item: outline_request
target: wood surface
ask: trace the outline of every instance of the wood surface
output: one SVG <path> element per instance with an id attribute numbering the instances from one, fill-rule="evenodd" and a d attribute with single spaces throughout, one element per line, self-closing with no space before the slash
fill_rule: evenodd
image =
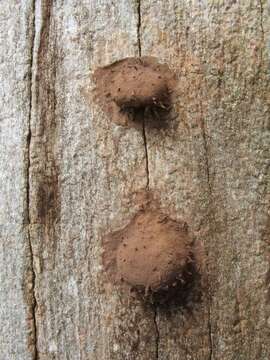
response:
<path id="1" fill-rule="evenodd" d="M 0 275 L 0 360 L 96 360 L 131 359 L 196 360 L 268 360 L 270 356 L 270 268 L 269 264 L 270 238 L 270 125 L 269 58 L 270 2 L 262 0 L 211 0 L 207 1 L 151 0 L 55 0 L 18 1 L 12 0 L 0 3 L 0 75 L 1 79 L 0 144 Z M 193 240 L 202 247 L 205 261 L 200 278 L 189 293 L 185 306 L 170 304 L 165 307 L 143 303 L 140 299 L 129 296 L 119 287 L 107 281 L 102 264 L 102 241 L 105 235 L 127 225 L 138 210 L 138 194 L 146 190 L 159 202 L 163 211 L 173 219 L 185 221 Z M 154 56 L 162 63 L 168 64 L 178 78 L 177 93 L 167 128 L 155 129 L 147 126 L 135 128 L 116 125 L 92 98 L 94 85 L 91 75 L 97 68 L 130 56 Z"/>

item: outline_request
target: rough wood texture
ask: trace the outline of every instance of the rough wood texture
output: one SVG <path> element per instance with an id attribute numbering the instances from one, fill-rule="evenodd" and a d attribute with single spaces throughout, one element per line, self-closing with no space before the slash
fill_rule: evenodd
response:
<path id="1" fill-rule="evenodd" d="M 29 349 L 34 338 L 33 328 L 32 275 L 32 262 L 29 244 L 27 199 L 28 195 L 28 124 L 30 112 L 31 51 L 32 37 L 33 10 L 31 1 L 25 1 L 20 4 L 16 1 L 1 2 L 0 9 L 0 94 L 1 104 L 0 127 L 0 162 L 1 166 L 0 177 L 0 322 L 0 360 L 15 359 L 32 359 Z"/>
<path id="2" fill-rule="evenodd" d="M 143 309 L 138 302 L 128 303 L 128 298 L 122 296 L 118 290 L 105 283 L 101 265 L 101 240 L 104 234 L 126 223 L 135 210 L 131 195 L 146 185 L 145 156 L 142 133 L 135 130 L 128 131 L 120 127 L 113 127 L 108 118 L 84 94 L 88 89 L 92 70 L 113 60 L 138 53 L 137 42 L 137 14 L 135 5 L 130 2 L 122 1 L 115 5 L 100 1 L 84 6 L 75 1 L 56 4 L 48 1 L 36 5 L 36 16 L 38 27 L 36 31 L 34 53 L 34 73 L 30 152 L 30 209 L 31 235 L 34 257 L 36 307 L 35 312 L 37 335 L 36 343 L 38 359 L 66 359 L 89 358 L 93 359 L 150 358 L 155 356 L 155 332 L 151 309 Z"/>
<path id="3" fill-rule="evenodd" d="M 264 1 L 234 1 L 186 2 L 170 1 L 167 5 L 162 1 L 143 1 L 141 8 L 141 41 L 142 55 L 150 53 L 170 62 L 179 74 L 179 85 L 183 92 L 175 106 L 180 110 L 176 130 L 162 134 L 147 132 L 150 185 L 158 194 L 162 194 L 162 203 L 178 216 L 183 216 L 194 232 L 204 243 L 208 257 L 207 261 L 209 290 L 199 310 L 194 316 L 195 322 L 177 313 L 171 322 L 160 313 L 158 317 L 160 359 L 268 359 L 270 355 L 269 338 L 269 302 L 267 298 L 269 259 L 269 241 L 264 234 L 269 223 L 269 168 L 270 151 L 269 122 L 269 18 L 269 5 Z M 168 346 L 171 341 L 175 346 Z M 207 325 L 209 337 L 207 341 Z"/>
<path id="4" fill-rule="evenodd" d="M 0 300 L 0 359 L 32 360 L 73 359 L 131 359 L 266 360 L 270 358 L 270 292 L 269 288 L 270 204 L 269 178 L 270 144 L 269 54 L 270 4 L 266 1 L 236 1 L 120 0 L 68 1 L 37 0 L 24 2 L 8 1 L 0 4 L 1 89 L 0 150 L 1 168 L 0 185 L 1 277 Z M 111 285 L 104 276 L 101 259 L 103 237 L 108 233 L 124 227 L 138 210 L 137 194 L 147 188 L 160 203 L 162 210 L 174 219 L 187 222 L 190 234 L 204 249 L 207 261 L 202 273 L 200 289 L 202 296 L 198 297 L 198 284 L 190 292 L 185 308 L 173 304 L 166 307 L 147 305 L 126 295 L 120 287 Z M 169 128 L 159 130 L 143 126 L 137 129 L 116 125 L 91 98 L 93 84 L 90 74 L 97 68 L 127 56 L 155 56 L 172 67 L 179 79 L 178 94 Z"/>

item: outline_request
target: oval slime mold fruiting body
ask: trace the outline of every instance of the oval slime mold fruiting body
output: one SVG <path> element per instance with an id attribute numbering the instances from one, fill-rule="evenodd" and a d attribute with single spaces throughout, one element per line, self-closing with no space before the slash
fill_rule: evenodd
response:
<path id="1" fill-rule="evenodd" d="M 137 215 L 131 224 L 123 231 L 122 235 L 123 239 L 118 246 L 116 257 L 117 272 L 122 281 L 139 290 L 147 291 L 148 289 L 154 292 L 174 286 L 175 282 L 180 280 L 184 270 L 189 260 L 190 250 L 188 243 L 188 233 L 178 223 L 166 217 L 157 211 L 146 211 Z"/>
<path id="2" fill-rule="evenodd" d="M 114 83 L 115 87 L 111 90 L 112 98 L 120 108 L 144 108 L 148 106 L 165 106 L 169 101 L 169 96 L 166 78 L 161 75 L 156 71 L 150 68 L 148 68 L 140 64 L 124 68 L 121 72 L 117 73 L 114 79 Z"/>
<path id="3" fill-rule="evenodd" d="M 156 58 L 152 57 L 142 57 L 138 58 L 130 57 L 113 63 L 107 66 L 96 69 L 93 76 L 96 86 L 94 92 L 96 101 L 101 104 L 104 109 L 109 115 L 111 120 L 117 124 L 137 127 L 136 121 L 138 122 L 145 118 L 145 113 L 158 114 L 155 119 L 161 119 L 168 115 L 172 104 L 172 95 L 176 86 L 176 76 L 166 64 L 160 64 Z"/>

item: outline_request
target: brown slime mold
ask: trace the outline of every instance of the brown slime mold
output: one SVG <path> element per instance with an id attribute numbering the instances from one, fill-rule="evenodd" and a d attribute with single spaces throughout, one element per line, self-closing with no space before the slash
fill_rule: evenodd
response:
<path id="1" fill-rule="evenodd" d="M 121 125 L 137 126 L 133 121 L 145 119 L 145 114 L 152 114 L 157 119 L 161 119 L 169 112 L 172 101 L 172 94 L 176 83 L 175 76 L 166 64 L 160 64 L 155 57 L 141 57 L 139 58 L 127 58 L 98 69 L 94 73 L 94 80 L 96 84 L 95 95 L 96 100 L 110 116 L 113 121 Z"/>

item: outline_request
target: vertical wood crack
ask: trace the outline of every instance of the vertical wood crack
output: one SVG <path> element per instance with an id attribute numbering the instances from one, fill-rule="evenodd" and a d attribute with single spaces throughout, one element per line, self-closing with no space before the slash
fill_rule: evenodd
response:
<path id="1" fill-rule="evenodd" d="M 27 154 L 26 187 L 26 209 L 28 241 L 30 258 L 30 271 L 31 273 L 30 278 L 31 284 L 30 291 L 30 309 L 33 321 L 31 330 L 32 334 L 31 338 L 32 352 L 32 360 L 38 360 L 37 341 L 37 332 L 36 311 L 37 303 L 35 290 L 36 282 L 36 275 L 34 265 L 34 254 L 32 241 L 31 236 L 31 231 L 30 198 L 30 178 L 31 156 L 30 152 L 32 135 L 31 126 L 32 113 L 33 95 L 33 74 L 34 52 L 35 36 L 36 38 L 35 27 L 36 23 L 35 12 L 36 5 L 34 0 L 33 0 L 32 7 L 32 12 L 33 16 L 32 23 L 32 32 L 30 54 L 30 61 L 29 84 L 30 91 L 29 98 L 29 115 L 28 120 L 27 149 Z"/>
<path id="2" fill-rule="evenodd" d="M 212 189 L 210 179 L 209 159 L 208 148 L 207 140 L 206 138 L 207 136 L 205 130 L 204 124 L 203 122 L 202 131 L 203 140 L 205 155 L 205 159 L 207 176 L 207 180 L 208 188 L 210 199 L 211 205 L 212 203 Z M 213 348 L 212 337 L 211 318 L 211 311 L 210 294 L 208 294 L 208 327 L 209 343 L 210 347 L 209 356 L 209 360 L 212 360 Z M 209 286 L 209 280 L 207 280 L 208 284 L 208 288 Z M 210 291 L 209 288 L 208 291 Z M 212 204 L 211 207 L 212 209 Z"/>
<path id="3" fill-rule="evenodd" d="M 139 55 L 141 58 L 141 0 L 137 0 L 137 14 L 138 18 L 137 25 L 137 40 Z"/>
<path id="4" fill-rule="evenodd" d="M 209 303 L 208 314 L 208 328 L 209 344 L 210 345 L 209 358 L 207 359 L 212 360 L 213 351 L 212 334 L 211 317 L 210 305 Z"/>
<path id="5" fill-rule="evenodd" d="M 155 352 L 155 358 L 158 360 L 159 358 L 159 347 L 160 335 L 157 320 L 157 315 L 158 315 L 157 311 L 157 307 L 154 303 L 153 307 L 153 311 L 154 315 L 153 320 L 154 318 L 155 332 L 156 330 L 155 345 L 156 345 Z"/>
<path id="6" fill-rule="evenodd" d="M 206 132 L 205 127 L 203 116 L 202 104 L 200 101 L 201 124 L 201 128 L 203 140 L 203 144 L 205 156 L 205 161 L 207 178 L 207 182 L 210 198 L 212 198 L 212 189 L 210 179 L 210 174 L 209 157 L 209 153 L 207 141 L 207 136 Z"/>
<path id="7" fill-rule="evenodd" d="M 148 151 L 147 140 L 145 122 L 145 118 L 143 118 L 142 127 L 143 143 L 144 141 L 145 156 L 146 178 L 146 189 L 148 192 L 149 188 L 149 162 Z M 160 337 L 158 325 L 157 320 L 157 309 L 156 305 L 153 305 L 153 319 L 155 331 L 155 358 L 158 359 L 159 357 L 159 345 Z M 141 57 L 142 53 L 141 40 L 141 0 L 137 0 L 137 14 L 138 18 L 137 25 L 137 40 L 139 57 Z"/>
<path id="8" fill-rule="evenodd" d="M 29 81 L 29 108 L 28 129 L 26 149 L 26 189 L 26 220 L 28 231 L 29 263 L 28 280 L 30 283 L 27 292 L 28 303 L 31 314 L 31 335 L 29 338 L 29 347 L 31 347 L 32 355 L 32 360 L 38 360 L 40 356 L 38 350 L 38 296 L 37 275 L 35 258 L 38 254 L 36 239 L 37 237 L 36 230 L 30 227 L 37 222 L 47 228 L 47 231 L 51 231 L 52 223 L 51 218 L 56 219 L 58 210 L 57 203 L 58 190 L 57 183 L 57 169 L 54 158 L 51 155 L 53 146 L 55 139 L 55 124 L 54 120 L 55 104 L 54 82 L 55 82 L 55 56 L 51 54 L 49 45 L 50 39 L 52 0 L 48 0 L 41 2 L 37 2 L 33 0 L 32 10 L 33 18 L 31 25 L 33 28 L 31 42 L 31 53 Z M 50 165 L 43 166 L 47 159 L 44 159 L 44 152 L 46 155 L 50 154 Z M 37 132 L 42 140 L 42 143 L 36 140 Z M 46 134 L 50 134 L 49 141 Z M 31 160 L 35 158 L 35 163 Z M 49 233 L 53 239 L 53 234 Z"/>
<path id="9" fill-rule="evenodd" d="M 264 10 L 262 0 L 259 0 L 260 8 L 260 24 L 262 36 L 262 41 L 264 41 L 264 35 L 265 31 L 264 33 L 263 20 L 263 16 Z"/>
<path id="10" fill-rule="evenodd" d="M 144 144 L 145 153 L 145 157 L 146 177 L 146 190 L 149 190 L 149 163 L 148 154 L 147 139 L 145 125 L 145 118 L 143 118 L 142 125 L 142 132 Z M 141 57 L 142 53 L 141 40 L 141 0 L 137 0 L 137 19 L 138 17 L 137 24 L 137 40 L 139 57 Z"/>
<path id="11" fill-rule="evenodd" d="M 261 41 L 260 58 L 260 67 L 262 66 L 263 60 L 263 50 L 265 38 L 265 33 L 263 23 L 263 18 L 264 10 L 262 0 L 259 0 L 260 12 L 260 20 L 261 36 Z"/>
<path id="12" fill-rule="evenodd" d="M 207 140 L 207 135 L 205 127 L 205 125 L 203 117 L 203 109 L 202 104 L 200 101 L 200 106 L 201 122 L 200 120 L 201 127 L 201 131 L 203 140 L 203 144 L 205 161 L 206 173 L 207 179 L 207 183 L 209 199 L 210 214 L 212 215 L 213 214 L 213 208 L 212 189 L 210 175 L 209 153 L 208 145 Z M 210 290 L 210 282 L 208 278 L 209 275 L 207 275 L 208 291 L 207 302 L 208 300 L 208 320 L 207 324 L 208 328 L 209 346 L 209 355 L 208 360 L 212 360 L 213 352 L 212 330 L 211 321 L 211 311 Z M 210 224 L 212 221 L 212 216 L 210 218 Z"/>
<path id="13" fill-rule="evenodd" d="M 210 179 L 209 159 L 208 148 L 207 140 L 207 136 L 205 130 L 204 123 L 202 120 L 202 129 L 203 143 L 205 155 L 206 170 L 208 190 L 209 192 L 210 199 L 211 205 L 212 203 L 212 189 Z M 209 360 L 212 360 L 213 348 L 212 338 L 211 319 L 211 309 L 210 298 L 210 294 L 208 294 L 208 327 L 209 343 L 210 347 L 209 356 Z M 209 285 L 209 279 L 208 282 L 208 287 Z M 212 205 L 211 206 L 212 209 Z"/>
<path id="14" fill-rule="evenodd" d="M 146 177 L 146 190 L 149 190 L 149 164 L 148 153 L 147 140 L 145 126 L 145 117 L 143 120 L 142 129 L 144 145 L 145 151 L 145 155 Z"/>

